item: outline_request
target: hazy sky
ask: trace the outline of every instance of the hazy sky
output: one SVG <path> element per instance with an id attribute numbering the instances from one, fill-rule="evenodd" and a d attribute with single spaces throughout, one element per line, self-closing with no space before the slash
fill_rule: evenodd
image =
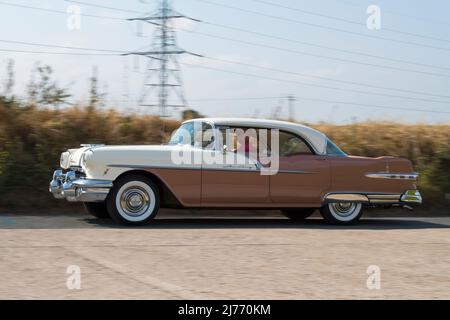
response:
<path id="1" fill-rule="evenodd" d="M 247 116 L 270 117 L 280 104 L 279 116 L 287 116 L 288 110 L 285 96 L 291 94 L 296 96 L 295 115 L 297 119 L 310 122 L 329 121 L 340 123 L 365 120 L 396 120 L 411 122 L 450 122 L 450 24 L 448 17 L 450 2 L 444 0 L 416 1 L 316 0 L 265 0 L 298 10 L 272 6 L 253 0 L 173 0 L 174 9 L 186 15 L 209 22 L 294 40 L 286 41 L 185 20 L 177 22 L 179 46 L 186 50 L 210 57 L 262 66 L 263 69 L 188 56 L 181 59 L 186 96 L 192 107 L 209 116 Z M 69 30 L 67 23 L 68 15 L 4 5 L 8 3 L 65 11 L 71 3 L 61 0 L 6 0 L 0 2 L 0 40 L 8 40 L 66 46 L 126 51 L 143 47 L 151 42 L 151 27 L 147 28 L 148 37 L 137 37 L 137 23 L 118 20 L 81 17 L 81 30 Z M 14 58 L 16 65 L 17 93 L 21 94 L 30 77 L 30 72 L 36 60 L 51 65 L 60 84 L 69 87 L 76 100 L 87 99 L 92 66 L 98 67 L 101 90 L 108 93 L 108 105 L 114 105 L 123 110 L 136 110 L 135 100 L 142 90 L 142 74 L 146 66 L 146 58 L 135 59 L 129 56 L 77 56 L 0 52 L 0 78 L 4 79 L 7 59 Z M 88 3 L 142 12 L 154 10 L 158 1 L 147 0 L 145 4 L 137 0 L 79 0 Z M 124 18 L 140 16 L 136 14 L 78 4 L 82 14 Z M 9 43 L 0 41 L 0 49 L 61 52 L 89 52 Z M 367 30 L 367 7 L 372 4 L 381 7 L 381 30 Z M 416 112 L 352 105 L 352 103 L 419 110 L 435 110 L 449 113 Z M 282 20 L 217 6 L 210 2 L 237 7 L 287 19 Z M 203 33 L 262 45 L 256 46 L 198 34 Z M 201 99 L 241 98 L 267 98 L 271 99 L 209 101 Z M 192 65 L 235 72 L 229 73 L 198 67 Z M 343 52 L 343 50 L 365 54 L 359 55 Z M 382 89 L 378 87 L 399 89 L 399 91 Z M 283 73 L 271 69 L 289 71 Z M 329 28 L 347 31 L 338 32 Z M 258 75 L 252 77 L 243 74 Z M 305 77 L 298 74 L 314 76 Z"/>

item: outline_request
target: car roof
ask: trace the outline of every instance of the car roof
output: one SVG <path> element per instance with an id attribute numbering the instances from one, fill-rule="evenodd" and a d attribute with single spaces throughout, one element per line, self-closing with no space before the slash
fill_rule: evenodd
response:
<path id="1" fill-rule="evenodd" d="M 318 154 L 326 154 L 327 137 L 322 133 L 314 129 L 307 126 L 295 123 L 284 121 L 266 119 L 244 118 L 200 118 L 196 119 L 188 120 L 183 123 L 196 121 L 201 122 L 207 122 L 215 125 L 232 126 L 238 126 L 275 129 L 283 130 L 294 133 L 300 136 L 309 142 Z"/>

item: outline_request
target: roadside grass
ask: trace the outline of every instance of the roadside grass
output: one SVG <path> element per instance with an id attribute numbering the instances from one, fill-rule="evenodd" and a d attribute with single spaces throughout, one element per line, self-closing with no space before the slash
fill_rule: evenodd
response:
<path id="1" fill-rule="evenodd" d="M 67 149 L 76 147 L 83 143 L 98 143 L 114 145 L 127 144 L 159 144 L 165 142 L 173 131 L 179 126 L 179 121 L 164 119 L 150 115 L 122 114 L 117 111 L 79 106 L 57 110 L 22 104 L 15 101 L 5 100 L 0 97 L 0 208 L 7 210 L 60 210 L 68 204 L 53 199 L 48 192 L 48 184 L 53 172 L 58 166 L 61 152 Z M 373 157 L 387 155 L 407 158 L 412 161 L 416 171 L 420 173 L 419 187 L 424 194 L 424 215 L 433 212 L 450 215 L 450 202 L 445 198 L 450 192 L 450 125 L 410 124 L 387 122 L 366 122 L 347 125 L 337 125 L 322 123 L 309 125 L 325 133 L 348 154 Z"/>

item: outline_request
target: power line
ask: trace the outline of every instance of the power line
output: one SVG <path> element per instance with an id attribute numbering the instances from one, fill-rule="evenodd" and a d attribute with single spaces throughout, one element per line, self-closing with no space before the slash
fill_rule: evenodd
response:
<path id="1" fill-rule="evenodd" d="M 117 11 L 129 13 L 141 14 L 145 14 L 147 13 L 135 10 L 126 9 L 113 7 L 102 5 L 94 4 L 80 1 L 68 0 L 63 0 L 67 2 L 79 4 L 89 6 L 103 9 L 107 9 Z"/>
<path id="2" fill-rule="evenodd" d="M 367 84 L 359 82 L 341 80 L 320 76 L 311 75 L 302 73 L 267 67 L 252 64 L 229 60 L 210 57 L 205 57 L 205 58 L 218 61 L 257 68 L 265 70 L 272 71 L 294 75 L 336 82 L 366 87 L 371 87 L 377 89 L 396 91 L 430 96 L 445 98 L 450 98 L 450 96 L 434 94 L 430 93 L 403 89 L 392 88 Z M 124 53 L 127 51 L 104 49 L 99 49 L 82 47 L 78 47 L 57 45 L 37 43 L 20 41 L 0 39 L 0 42 L 19 44 L 47 47 L 89 51 L 110 52 Z"/>
<path id="3" fill-rule="evenodd" d="M 265 0 L 249 0 L 251 1 L 267 5 L 269 6 L 281 8 L 305 14 L 333 20 L 366 27 L 366 24 L 362 23 L 358 21 L 350 20 L 334 16 L 319 13 L 298 8 L 280 4 Z M 411 36 L 432 40 L 450 43 L 450 40 L 421 34 L 398 30 L 396 29 L 383 27 L 382 30 L 387 31 L 394 33 Z"/>
<path id="4" fill-rule="evenodd" d="M 320 86 L 329 89 L 350 91 L 359 93 L 375 95 L 379 96 L 381 95 L 398 98 L 405 99 L 418 100 L 430 102 L 441 103 L 448 103 L 446 102 L 427 99 L 422 99 L 399 96 L 380 94 L 356 90 L 351 90 L 339 88 Z M 112 52 L 124 52 L 122 51 L 114 50 L 98 49 L 86 48 L 74 47 L 62 46 L 43 44 L 15 41 L 3 40 L 7 42 L 23 44 L 36 45 L 61 48 L 83 50 L 105 51 Z M 50 54 L 73 55 L 97 55 L 99 54 L 76 53 L 54 52 L 32 51 L 17 50 L 1 49 L 1 51 L 12 52 L 35 53 Z M 376 88 L 383 89 L 401 91 L 417 94 L 430 95 L 443 97 L 447 98 L 448 96 L 435 95 L 427 93 L 410 91 L 410 90 L 395 89 L 383 87 L 371 86 Z M 287 72 L 284 70 L 270 68 L 272 71 L 283 72 Z M 327 80 L 341 82 L 345 83 L 345 81 L 341 81 L 334 79 L 325 79 Z M 244 65 L 261 68 L 261 66 L 246 64 Z M 351 82 L 346 82 L 355 85 L 358 83 Z M 226 61 L 229 63 L 235 63 L 237 62 L 231 61 Z M 304 76 L 309 76 L 307 75 L 297 73 L 299 75 Z M 309 85 L 311 84 L 302 83 L 305 85 Z M 290 72 L 292 74 L 296 74 L 296 73 Z M 244 63 L 238 63 L 242 65 Z M 263 69 L 269 69 L 268 67 Z"/>
<path id="5" fill-rule="evenodd" d="M 338 104 L 355 106 L 371 108 L 377 108 L 391 110 L 408 111 L 429 113 L 446 114 L 450 114 L 450 112 L 444 111 L 434 110 L 430 110 L 414 108 L 408 108 L 379 105 L 368 104 L 348 102 L 344 101 L 334 100 L 315 98 L 304 97 L 295 95 L 296 99 L 301 101 L 301 100 L 317 102 L 334 104 Z M 256 101 L 273 100 L 277 100 L 281 98 L 280 96 L 265 96 L 261 97 L 236 97 L 206 98 L 198 98 L 190 99 L 190 101 L 199 102 L 218 102 L 241 101 Z M 109 100 L 115 102 L 138 102 L 138 100 Z M 79 101 L 89 101 L 85 99 L 86 100 L 76 100 Z"/>
<path id="6" fill-rule="evenodd" d="M 48 12 L 67 15 L 68 13 L 65 11 L 53 9 L 49 9 L 40 7 L 36 7 L 32 6 L 17 4 L 1 1 L 0 0 L 0 5 L 30 9 L 46 12 Z M 95 18 L 104 19 L 115 20 L 126 21 L 126 19 L 108 16 L 98 15 L 86 14 L 82 14 L 80 13 L 79 15 L 84 17 Z"/>
<path id="7" fill-rule="evenodd" d="M 250 34 L 257 35 L 273 39 L 281 40 L 293 43 L 296 43 L 309 46 L 340 52 L 374 58 L 394 62 L 426 67 L 430 68 L 450 70 L 450 67 L 439 66 L 401 59 L 392 58 L 361 52 L 343 49 L 335 48 L 331 47 L 298 40 L 292 39 L 287 38 L 254 31 L 237 27 L 210 22 L 202 20 L 203 23 L 214 26 L 218 27 L 242 32 Z M 85 2 L 75 1 L 69 0 L 65 0 L 65 1 L 83 4 L 83 5 L 95 7 L 100 7 L 97 5 Z M 115 10 L 127 12 L 129 10 L 114 7 L 110 7 L 100 6 L 101 7 L 108 8 L 112 10 Z M 146 13 L 137 11 L 142 14 Z"/>
<path id="8" fill-rule="evenodd" d="M 427 64 L 411 61 L 380 56 L 354 51 L 335 48 L 287 38 L 263 33 L 240 28 L 216 23 L 201 21 L 206 24 L 228 29 L 266 37 L 309 46 L 346 53 L 385 60 L 390 61 L 438 69 L 443 69 L 450 70 L 449 67 Z M 44 11 L 61 14 L 67 14 L 66 12 L 62 11 L 13 4 L 0 1 L 0 4 Z M 404 71 L 417 73 L 445 77 L 450 77 L 450 75 L 446 75 L 412 70 L 396 68 L 397 71 Z M 124 21 L 129 20 L 127 19 L 96 15 L 84 15 L 93 18 L 112 19 Z M 351 63 L 362 64 L 374 67 L 377 67 L 393 69 L 392 67 L 388 67 L 371 64 L 366 64 L 349 60 L 337 59 L 339 61 L 343 61 Z M 66 0 L 66 1 L 78 3 L 82 3 L 83 5 L 97 7 L 97 5 L 84 2 Z M 113 7 L 107 7 L 112 10 L 126 10 Z M 328 59 L 337 60 L 336 58 L 327 57 Z M 213 35 L 202 34 L 206 36 L 215 36 Z M 313 54 L 303 53 L 305 55 L 311 55 Z M 182 30 L 188 32 L 190 30 Z"/>
<path id="9" fill-rule="evenodd" d="M 179 30 L 190 33 L 202 35 L 208 37 L 230 41 L 258 47 L 267 48 L 285 52 L 325 59 L 367 66 L 385 69 L 392 71 L 392 70 L 428 75 L 441 77 L 450 78 L 450 74 L 444 74 L 432 72 L 422 71 L 409 69 L 390 66 L 381 65 L 372 63 L 355 61 L 355 60 L 340 58 L 317 54 L 315 54 L 297 50 L 279 47 L 275 46 L 256 43 L 217 35 L 196 31 L 180 28 L 178 28 Z"/>
<path id="10" fill-rule="evenodd" d="M 440 95 L 416 91 L 384 87 L 367 84 L 362 84 L 354 82 L 334 79 L 318 76 L 310 75 L 278 69 L 272 68 L 241 62 L 209 57 L 203 57 L 207 59 L 225 62 L 233 64 L 242 65 L 261 69 L 302 76 L 307 77 L 322 79 L 335 82 L 344 83 L 366 87 L 371 87 L 384 90 L 399 91 L 422 95 L 434 96 L 444 98 L 450 98 L 450 96 Z M 256 75 L 239 72 L 239 73 L 227 70 L 217 69 L 217 71 L 229 71 L 227 72 L 238 74 L 277 81 L 301 84 L 302 85 L 318 87 L 328 89 L 351 92 L 368 95 L 381 96 L 417 101 L 421 101 L 445 104 L 450 103 L 450 102 L 430 99 L 426 99 L 414 97 L 394 95 L 381 93 L 377 93 L 359 90 L 341 88 L 307 83 L 299 81 L 295 81 L 270 77 Z M 121 56 L 123 55 L 111 54 L 78 53 L 66 52 L 34 51 L 27 50 L 4 49 L 0 49 L 0 51 L 6 52 L 29 53 L 42 54 L 63 55 L 86 56 Z M 98 50 L 96 49 L 84 48 L 91 50 Z M 59 48 L 64 46 L 55 46 Z M 41 44 L 33 44 L 37 46 Z"/>
<path id="11" fill-rule="evenodd" d="M 202 2 L 212 5 L 239 11 L 261 16 L 268 18 L 279 20 L 285 22 L 289 22 L 327 30 L 359 36 L 371 39 L 374 39 L 388 41 L 396 43 L 400 43 L 425 48 L 440 50 L 445 51 L 450 51 L 450 48 L 441 47 L 435 46 L 414 42 L 403 40 L 396 39 L 373 35 L 342 29 L 322 25 L 284 17 L 277 16 L 256 11 L 233 6 L 219 3 L 208 0 L 195 0 Z"/>
<path id="12" fill-rule="evenodd" d="M 378 89 L 388 90 L 401 92 L 431 96 L 443 98 L 450 98 L 450 96 L 446 95 L 442 95 L 425 92 L 409 90 L 406 89 L 392 88 L 381 86 L 374 85 L 360 82 L 340 80 L 327 77 L 313 75 L 290 71 L 269 67 L 242 62 L 229 60 L 226 59 L 203 56 L 204 58 L 217 61 L 256 68 L 264 70 L 273 71 L 288 74 L 311 78 L 324 80 L 342 83 Z"/>
<path id="13" fill-rule="evenodd" d="M 83 56 L 110 56 L 119 57 L 120 55 L 115 54 L 111 54 L 103 53 L 105 54 L 97 53 L 85 53 L 65 52 L 59 52 L 39 51 L 24 50 L 8 49 L 0 49 L 0 52 L 8 52 L 21 53 L 40 54 L 61 55 Z"/>
<path id="14" fill-rule="evenodd" d="M 205 21 L 203 21 L 205 24 L 227 29 L 264 37 L 274 39 L 280 40 L 292 43 L 296 43 L 308 46 L 324 49 L 345 53 L 384 60 L 394 62 L 426 67 L 430 68 L 450 70 L 450 67 L 427 64 L 422 63 L 408 60 L 391 58 L 383 56 L 375 55 L 363 52 L 353 51 L 354 50 L 341 49 L 318 44 L 298 40 L 279 36 L 272 35 L 265 33 L 250 30 L 232 26 L 216 23 Z"/>
<path id="15" fill-rule="evenodd" d="M 18 41 L 12 40 L 8 40 L 0 39 L 0 42 L 25 45 L 37 46 L 54 48 L 58 48 L 76 50 L 94 51 L 105 52 L 126 53 L 126 51 L 115 50 L 105 49 L 99 49 L 82 47 L 64 46 L 60 45 L 46 44 L 30 42 Z"/>
<path id="16" fill-rule="evenodd" d="M 416 101 L 423 101 L 428 102 L 439 103 L 448 105 L 450 102 L 427 99 L 416 98 L 404 96 L 400 96 L 387 94 L 377 93 L 359 90 L 349 89 L 342 88 L 309 83 L 304 82 L 295 80 L 282 79 L 273 77 L 259 75 L 241 72 L 221 69 L 202 65 L 189 64 L 184 62 L 183 64 L 188 66 L 200 68 L 222 72 L 239 75 L 260 79 L 264 79 L 268 80 L 302 85 L 312 87 L 327 89 L 339 91 L 356 93 L 361 94 L 376 96 L 382 96 L 401 99 Z"/>

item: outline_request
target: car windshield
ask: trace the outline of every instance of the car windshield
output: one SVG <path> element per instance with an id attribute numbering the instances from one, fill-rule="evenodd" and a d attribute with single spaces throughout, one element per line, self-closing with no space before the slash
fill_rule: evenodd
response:
<path id="1" fill-rule="evenodd" d="M 327 144 L 326 151 L 327 155 L 338 156 L 347 156 L 347 154 L 343 152 L 340 148 L 329 139 L 327 139 Z"/>

